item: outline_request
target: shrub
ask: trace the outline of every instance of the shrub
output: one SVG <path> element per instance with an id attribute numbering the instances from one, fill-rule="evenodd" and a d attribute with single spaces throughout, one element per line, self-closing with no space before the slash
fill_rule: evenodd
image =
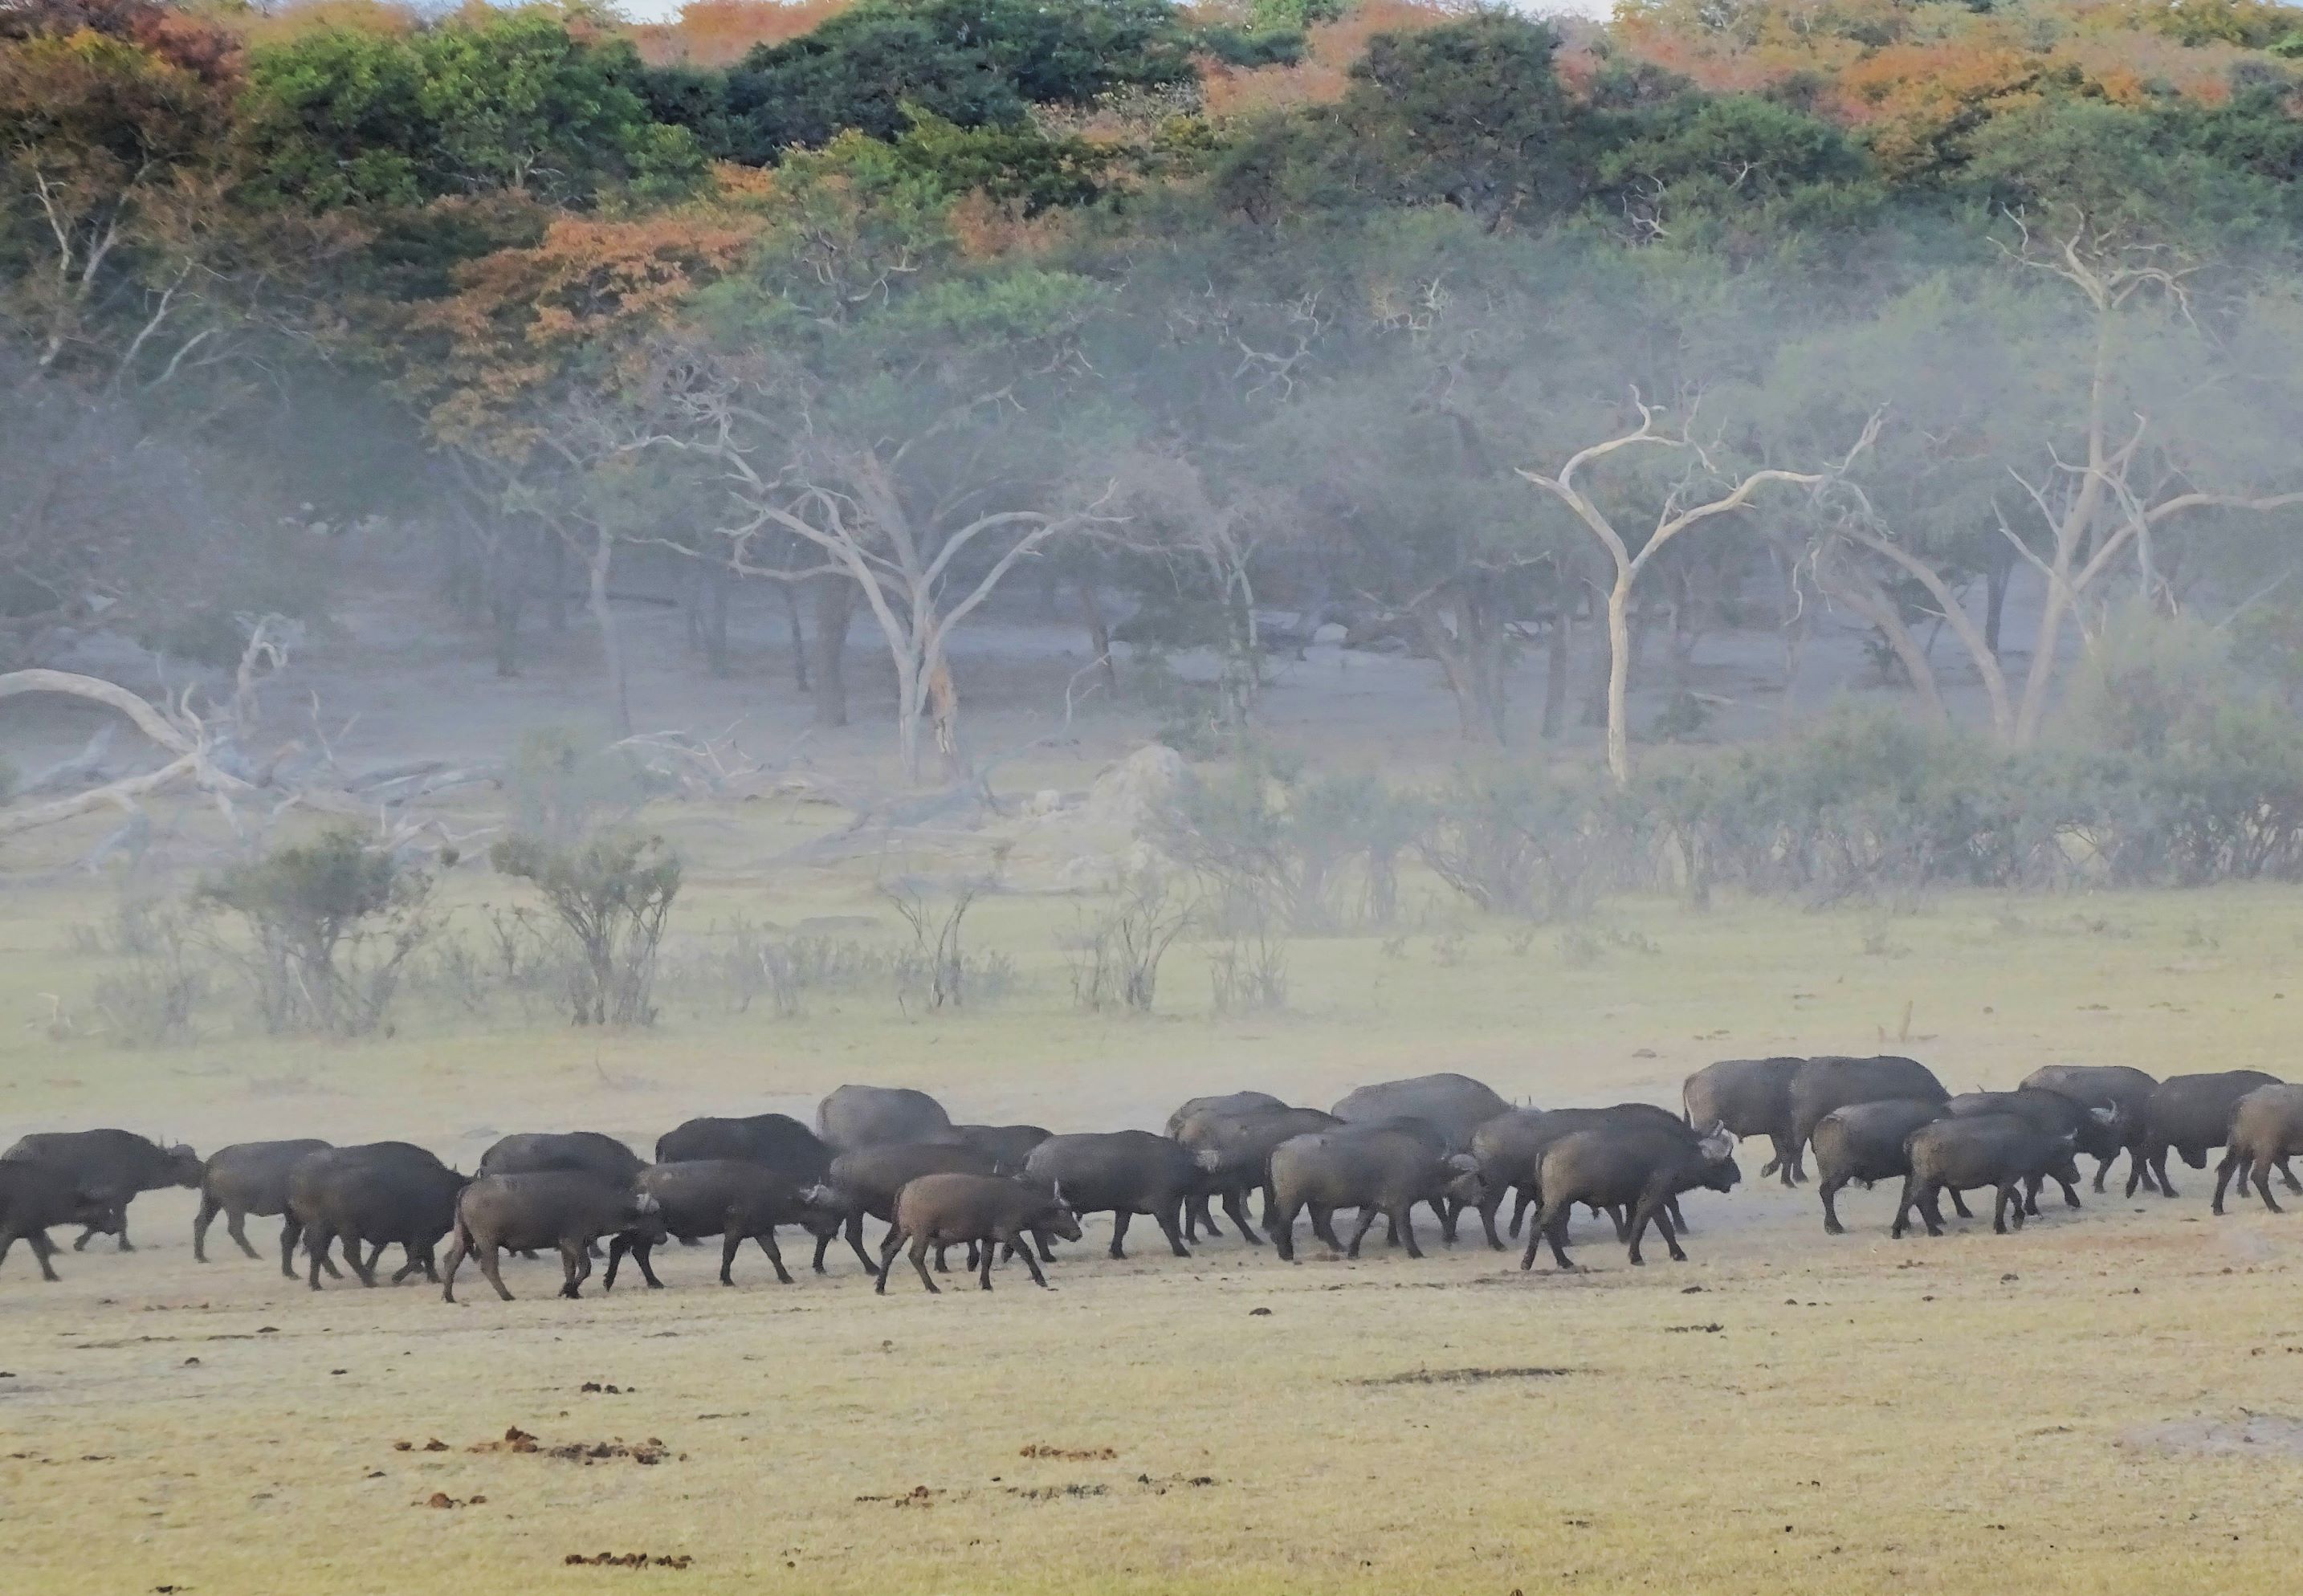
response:
<path id="1" fill-rule="evenodd" d="M 1168 949 L 1196 917 L 1197 903 L 1174 892 L 1165 876 L 1148 869 L 1136 874 L 1124 887 L 1118 902 L 1085 928 L 1072 948 L 1071 976 L 1075 1003 L 1094 1012 L 1119 1006 L 1149 1012 L 1155 1000 L 1160 967 Z"/>
<path id="2" fill-rule="evenodd" d="M 1419 850 L 1434 874 L 1480 907 L 1492 912 L 1558 920 L 1586 913 L 1595 902 L 1621 844 L 1615 805 L 1592 777 L 1564 777 L 1514 764 L 1460 767 L 1431 798 Z"/>
<path id="3" fill-rule="evenodd" d="M 515 834 L 556 843 L 570 843 L 605 821 L 626 822 L 649 795 L 646 776 L 628 752 L 589 739 L 566 727 L 545 727 L 527 731 L 519 737 L 506 768 L 505 783 Z"/>
<path id="4" fill-rule="evenodd" d="M 534 883 L 578 956 L 570 968 L 569 997 L 575 1024 L 649 1024 L 656 1016 L 652 999 L 658 951 L 670 909 L 681 884 L 681 866 L 659 836 L 612 829 L 579 844 L 559 845 L 532 836 L 506 838 L 491 849 L 491 861 L 500 872 Z"/>
<path id="5" fill-rule="evenodd" d="M 256 998 L 264 1024 L 272 1032 L 313 1029 L 349 1037 L 379 1028 L 397 988 L 402 966 L 435 928 L 426 909 L 434 880 L 394 851 L 373 845 L 355 828 L 345 827 L 329 830 L 311 844 L 283 846 L 259 859 L 234 864 L 201 884 L 193 895 L 197 907 L 236 916 L 246 932 L 246 943 L 212 936 L 209 945 L 240 970 Z"/>

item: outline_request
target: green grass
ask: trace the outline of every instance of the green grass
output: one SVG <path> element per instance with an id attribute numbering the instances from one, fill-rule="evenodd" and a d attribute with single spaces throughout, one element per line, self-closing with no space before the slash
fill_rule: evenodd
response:
<path id="1" fill-rule="evenodd" d="M 932 1299 L 899 1278 L 877 1299 L 853 1264 L 779 1289 L 753 1253 L 722 1291 L 704 1252 L 672 1256 L 664 1292 L 553 1301 L 548 1264 L 510 1273 L 519 1302 L 444 1306 L 429 1289 L 308 1292 L 261 1262 L 190 1259 L 190 1193 L 149 1196 L 134 1211 L 145 1251 L 66 1256 L 63 1285 L 41 1287 L 20 1251 L 0 1273 L 0 1554 L 17 1592 L 686 1591 L 1507 1592 L 1663 1586 L 1726 1591 L 2225 1589 L 2284 1576 L 2303 1550 L 2293 1456 L 2206 1457 L 2147 1443 L 2151 1425 L 2303 1408 L 2291 1280 L 2303 1216 L 2208 1218 L 2200 1174 L 2177 1203 L 2098 1200 L 2014 1236 L 1886 1241 L 1892 1193 L 1850 1196 L 1851 1237 L 1826 1240 L 1810 1193 L 1758 1187 L 1754 1155 L 1742 1191 L 1691 1199 L 1692 1262 L 1632 1270 L 1601 1234 L 1579 1225 L 1581 1274 L 1528 1273 L 1478 1246 L 1286 1266 L 1227 1239 L 1180 1261 L 1151 1246 L 1109 1263 L 1097 1223 L 1034 1292 L 1018 1271 Z M 87 995 L 105 961 L 71 949 L 68 927 L 105 912 L 93 887 L 17 888 L 0 905 L 1 1130 L 114 1121 L 210 1145 L 265 1136 L 413 1137 L 467 1163 L 499 1131 L 593 1125 L 646 1143 L 688 1113 L 805 1105 L 845 1079 L 926 1086 L 964 1117 L 1082 1129 L 1158 1122 L 1185 1096 L 1251 1085 L 1321 1105 L 1366 1080 L 1452 1067 L 1538 1104 L 1675 1097 L 1685 1072 L 1716 1057 L 1776 1052 L 1910 1051 L 1956 1088 L 2006 1085 L 2046 1062 L 2129 1062 L 2160 1073 L 2253 1065 L 2288 1074 L 2303 979 L 2303 895 L 2273 889 L 2014 900 L 1953 895 L 1910 915 L 1728 902 L 1700 915 L 1664 901 L 1612 905 L 1585 936 L 1510 930 L 1441 908 L 1427 930 L 1293 943 L 1286 1012 L 1213 1017 L 1203 945 L 1176 949 L 1150 1018 L 1074 1012 L 1055 939 L 1075 921 L 1070 900 L 1021 895 L 988 900 L 968 922 L 974 945 L 1015 954 L 1024 987 L 994 1007 L 908 1015 L 878 992 L 816 995 L 796 1020 L 683 1002 L 650 1031 L 612 1035 L 411 1008 L 397 1035 L 343 1045 L 210 1032 L 183 1048 L 125 1051 L 92 1034 Z M 886 912 L 861 869 L 768 873 L 755 865 L 784 841 L 749 826 L 714 831 L 677 924 Z M 656 1467 L 466 1450 L 516 1424 L 547 1442 L 661 1437 L 675 1456 Z M 565 1567 L 568 1553 L 685 1554 L 685 1571 Z M 502 884 L 472 878 L 455 897 L 502 896 Z M 435 1491 L 485 1506 L 421 1508 Z"/>

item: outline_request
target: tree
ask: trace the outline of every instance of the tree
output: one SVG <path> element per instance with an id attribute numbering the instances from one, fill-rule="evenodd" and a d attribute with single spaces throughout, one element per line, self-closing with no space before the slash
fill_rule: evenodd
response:
<path id="1" fill-rule="evenodd" d="M 341 27 L 313 29 L 250 54 L 247 139 L 260 182 L 279 203 L 325 209 L 340 206 L 401 206 L 448 195 L 496 191 L 528 195 L 552 205 L 589 206 L 608 188 L 628 187 L 662 197 L 684 193 L 703 177 L 703 152 L 689 130 L 654 121 L 639 89 L 645 72 L 628 40 L 579 38 L 557 14 L 539 8 L 466 13 L 401 36 Z"/>
<path id="2" fill-rule="evenodd" d="M 1710 450 L 1683 428 L 1675 433 L 1658 428 L 1664 411 L 1641 400 L 1634 391 L 1632 402 L 1641 419 L 1638 427 L 1575 451 L 1554 475 L 1519 467 L 1518 475 L 1556 498 L 1594 535 L 1612 562 L 1615 576 L 1607 593 L 1605 610 L 1610 651 L 1607 693 L 1607 758 L 1610 773 L 1620 786 L 1631 780 L 1626 692 L 1630 653 L 1629 603 L 1636 579 L 1672 542 L 1708 520 L 1742 509 L 1767 485 L 1778 483 L 1818 488 L 1841 475 L 1877 438 L 1880 420 L 1876 415 L 1835 468 L 1803 473 L 1771 467 L 1746 472 L 1730 488 Z M 1583 468 L 1623 449 L 1658 446 L 1683 456 L 1689 470 L 1664 493 L 1651 528 L 1635 548 L 1575 478 Z"/>

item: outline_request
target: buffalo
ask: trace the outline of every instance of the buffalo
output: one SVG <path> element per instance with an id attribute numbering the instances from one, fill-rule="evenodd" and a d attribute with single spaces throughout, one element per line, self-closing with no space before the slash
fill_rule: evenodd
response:
<path id="1" fill-rule="evenodd" d="M 126 1209 L 134 1197 L 143 1192 L 174 1187 L 198 1189 L 205 1174 L 202 1161 L 190 1146 L 164 1147 L 139 1135 L 114 1128 L 82 1131 L 26 1135 L 0 1157 L 7 1160 L 38 1159 L 69 1172 L 80 1190 L 107 1205 L 105 1223 L 86 1226 L 73 1243 L 74 1251 L 83 1250 L 90 1239 L 101 1231 L 114 1235 L 120 1251 L 133 1251 L 126 1229 Z"/>
<path id="2" fill-rule="evenodd" d="M 976 1147 L 957 1143 L 915 1143 L 872 1147 L 840 1155 L 832 1161 L 825 1183 L 831 1194 L 830 1204 L 842 1215 L 846 1239 L 867 1271 L 876 1271 L 879 1266 L 864 1247 L 862 1225 L 866 1215 L 893 1222 L 895 1199 L 906 1183 L 928 1173 L 956 1172 L 992 1176 L 1000 1173 L 997 1160 Z M 814 1265 L 816 1273 L 825 1273 L 824 1260 L 831 1236 L 818 1231 Z"/>
<path id="3" fill-rule="evenodd" d="M 1516 1189 L 1517 1197 L 1509 1233 L 1516 1237 L 1528 1210 L 1541 1204 L 1539 1172 L 1542 1154 L 1555 1142 L 1579 1130 L 1612 1126 L 1640 1126 L 1694 1143 L 1702 1134 L 1657 1105 L 1632 1102 L 1600 1108 L 1514 1109 L 1485 1123 L 1474 1134 L 1472 1149 L 1485 1180 L 1480 1212 L 1489 1245 L 1496 1250 L 1505 1250 L 1495 1217 L 1506 1190 Z M 1670 1205 L 1675 1224 L 1685 1228 L 1674 1197 Z M 1619 1233 L 1629 1222 L 1620 1210 L 1615 1216 Z"/>
<path id="4" fill-rule="evenodd" d="M 2259 1087 L 2281 1084 L 2278 1078 L 2259 1071 L 2238 1070 L 2172 1077 L 2154 1090 L 2146 1105 L 2141 1127 L 2135 1139 L 2126 1194 L 2132 1197 L 2139 1184 L 2171 1198 L 2176 1196 L 2166 1174 L 2166 1157 L 2171 1146 L 2191 1169 L 2205 1169 L 2207 1152 L 2226 1143 L 2231 1119 L 2240 1099 Z M 2303 1190 L 2282 1159 L 2278 1165 L 2290 1190 Z"/>
<path id="5" fill-rule="evenodd" d="M 1946 1115 L 1944 1104 L 1927 1099 L 1889 1099 L 1843 1106 L 1824 1116 L 1812 1130 L 1812 1140 L 1826 1232 L 1835 1236 L 1845 1233 L 1835 1209 L 1835 1195 L 1852 1181 L 1870 1189 L 1877 1181 L 1907 1177 L 1911 1173 L 1907 1143 L 1913 1131 Z M 1957 1189 L 1949 1193 L 1961 1218 L 1971 1218 Z"/>
<path id="6" fill-rule="evenodd" d="M 1198 1151 L 1186 1131 L 1192 1121 L 1206 1118 L 1284 1110 L 1289 1106 L 1281 1099 L 1266 1093 L 1246 1090 L 1235 1093 L 1201 1096 L 1187 1100 L 1167 1119 L 1164 1134 Z M 1196 1239 L 1198 1230 L 1204 1228 L 1211 1236 L 1222 1233 L 1209 1207 L 1210 1198 L 1218 1194 L 1211 1186 L 1202 1186 L 1186 1200 L 1183 1233 L 1187 1242 Z M 1244 1238 L 1252 1241 L 1261 1240 L 1249 1232 L 1244 1232 Z"/>
<path id="7" fill-rule="evenodd" d="M 1269 1155 L 1273 1211 L 1266 1214 L 1267 1228 L 1279 1256 L 1293 1263 L 1295 1218 L 1308 1207 L 1314 1233 L 1322 1242 L 1354 1259 L 1377 1215 L 1387 1216 L 1410 1257 L 1422 1257 L 1413 1226 L 1412 1207 L 1418 1202 L 1477 1204 L 1483 1190 L 1475 1158 L 1467 1152 L 1449 1153 L 1422 1137 L 1400 1129 L 1346 1129 L 1298 1135 L 1280 1143 Z M 1351 1205 L 1360 1209 L 1358 1223 L 1348 1243 L 1340 1243 L 1331 1225 L 1334 1210 Z"/>
<path id="8" fill-rule="evenodd" d="M 991 1290 L 991 1273 L 995 1252 L 1002 1247 L 1022 1257 L 1035 1284 L 1046 1289 L 1048 1283 L 1030 1241 L 1051 1235 L 1076 1242 L 1083 1234 L 1076 1216 L 1060 1195 L 1004 1178 L 951 1172 L 924 1175 L 907 1183 L 898 1196 L 892 1224 L 883 1241 L 875 1291 L 884 1294 L 891 1262 L 906 1239 L 911 1239 L 910 1258 L 929 1293 L 941 1292 L 924 1261 L 932 1246 L 940 1255 L 952 1245 L 965 1243 L 977 1258 L 980 1289 Z"/>
<path id="9" fill-rule="evenodd" d="M 226 1216 L 228 1235 L 250 1259 L 260 1256 L 244 1233 L 248 1215 L 271 1216 L 287 1214 L 289 1177 L 295 1164 L 309 1154 L 328 1149 L 330 1144 L 317 1139 L 292 1139 L 236 1144 L 220 1150 L 207 1161 L 200 1187 L 201 1199 L 192 1229 L 195 1261 L 206 1263 L 205 1237 L 219 1212 Z"/>
<path id="10" fill-rule="evenodd" d="M 828 1174 L 833 1153 L 812 1130 L 787 1115 L 772 1113 L 741 1118 L 703 1117 L 689 1120 L 658 1138 L 654 1151 L 657 1163 L 733 1160 L 770 1165 L 808 1184 L 822 1180 Z"/>
<path id="11" fill-rule="evenodd" d="M 1683 1091 L 1686 1123 L 1691 1127 L 1721 1124 L 1735 1138 L 1767 1137 L 1775 1155 L 1759 1172 L 1760 1178 L 1776 1173 L 1786 1188 L 1805 1178 L 1802 1146 L 1794 1139 L 1791 1090 L 1793 1078 L 1805 1060 L 1794 1056 L 1718 1061 L 1687 1077 Z"/>
<path id="12" fill-rule="evenodd" d="M 523 1251 L 555 1247 L 564 1264 L 561 1297 L 575 1298 L 591 1272 L 591 1248 L 602 1237 L 629 1238 L 653 1245 L 667 1239 L 657 1198 L 630 1184 L 612 1185 L 583 1170 L 553 1170 L 524 1173 L 479 1175 L 462 1189 L 454 1204 L 454 1239 L 442 1273 L 443 1300 L 453 1304 L 453 1283 L 463 1259 L 476 1255 L 481 1271 L 503 1301 L 513 1299 L 500 1273 L 500 1249 Z"/>
<path id="13" fill-rule="evenodd" d="M 561 1133 L 525 1133 L 502 1137 L 484 1154 L 478 1163 L 479 1174 L 512 1174 L 550 1172 L 583 1172 L 610 1185 L 628 1184 L 647 1163 L 618 1138 L 588 1130 Z"/>
<path id="14" fill-rule="evenodd" d="M 2218 1167 L 2212 1212 L 2223 1214 L 2226 1190 L 2234 1174 L 2239 1176 L 2242 1197 L 2250 1182 L 2270 1212 L 2282 1212 L 2271 1193 L 2267 1175 L 2288 1158 L 2303 1151 L 2303 1086 L 2281 1083 L 2257 1087 L 2240 1098 L 2231 1115 L 2227 1152 Z"/>
<path id="15" fill-rule="evenodd" d="M 943 1106 L 926 1093 L 911 1088 L 875 1087 L 848 1084 L 839 1087 L 820 1102 L 816 1117 L 816 1132 L 835 1155 L 873 1147 L 906 1143 L 953 1141 L 954 1123 Z"/>
<path id="16" fill-rule="evenodd" d="M 1370 1085 L 1349 1093 L 1333 1106 L 1334 1117 L 1348 1122 L 1378 1121 L 1405 1117 L 1422 1120 L 1441 1130 L 1449 1152 L 1469 1152 L 1472 1135 L 1482 1124 L 1514 1106 L 1484 1083 L 1461 1074 L 1445 1072 Z"/>
<path id="17" fill-rule="evenodd" d="M 2107 1104 L 2118 1106 L 2125 1136 L 2123 1149 L 2136 1159 L 2148 1100 L 2160 1083 L 2155 1077 L 2137 1068 L 2113 1065 L 2053 1065 L 2035 1070 L 2020 1083 L 2020 1088 L 2059 1091 L 2079 1102 L 2094 1105 Z M 2105 1192 L 2107 1172 L 2121 1148 L 2107 1154 L 2095 1154 L 2099 1163 L 2091 1184 L 2095 1192 Z M 2083 1135 L 2079 1150 L 2089 1151 L 2090 1139 Z"/>
<path id="18" fill-rule="evenodd" d="M 1317 1109 L 1283 1107 L 1234 1113 L 1207 1112 L 1193 1115 L 1176 1133 L 1179 1144 L 1191 1150 L 1203 1179 L 1194 1200 L 1202 1203 L 1213 1194 L 1248 1242 L 1260 1246 L 1262 1239 L 1247 1218 L 1244 1197 L 1250 1190 L 1262 1190 L 1265 1223 L 1270 1223 L 1275 1208 L 1269 1168 L 1271 1151 L 1291 1138 L 1337 1127 L 1342 1122 Z"/>
<path id="19" fill-rule="evenodd" d="M 427 1152 L 405 1143 L 389 1142 L 318 1151 L 298 1161 L 289 1172 L 288 1220 L 283 1237 L 283 1270 L 292 1275 L 292 1253 L 299 1237 L 309 1254 L 308 1285 L 317 1291 L 323 1269 L 336 1273 L 327 1256 L 331 1244 L 341 1239 L 345 1260 L 364 1286 L 375 1287 L 376 1261 L 385 1245 L 401 1245 L 405 1261 L 392 1279 L 395 1285 L 420 1268 L 429 1281 L 439 1279 L 434 1261 L 436 1243 L 454 1227 L 457 1199 L 470 1179 L 445 1166 Z M 359 1251 L 364 1241 L 372 1249 L 364 1263 Z"/>
<path id="20" fill-rule="evenodd" d="M 1940 1236 L 1944 1231 L 1937 1194 L 1987 1187 L 1995 1189 L 1994 1231 L 2006 1234 L 2010 1214 L 2018 1231 L 2025 1221 L 2025 1184 L 2052 1176 L 2069 1189 L 2079 1179 L 2072 1156 L 2076 1132 L 2044 1130 L 2037 1120 L 2025 1114 L 2001 1113 L 1936 1120 L 1913 1130 L 1907 1143 L 1910 1165 L 1891 1236 L 1899 1239 L 1906 1232 L 1912 1209 L 1919 1209 L 1930 1236 Z"/>
<path id="21" fill-rule="evenodd" d="M 797 1225 L 825 1239 L 837 1234 L 842 1214 L 834 1193 L 821 1183 L 796 1184 L 789 1172 L 747 1160 L 704 1160 L 656 1164 L 637 1177 L 635 1189 L 656 1201 L 664 1231 L 686 1244 L 716 1234 L 723 1239 L 719 1283 L 732 1287 L 732 1265 L 744 1239 L 754 1239 L 769 1260 L 780 1284 L 793 1283 L 773 1235 L 778 1225 Z M 641 1233 L 620 1233 L 612 1240 L 602 1289 L 612 1291 L 621 1258 L 628 1253 L 650 1289 L 662 1287 L 650 1266 L 654 1243 Z"/>
<path id="22" fill-rule="evenodd" d="M 1807 1147 L 1815 1126 L 1826 1113 L 1854 1104 L 1902 1098 L 1944 1102 L 1952 1096 L 1931 1071 L 1915 1060 L 1890 1055 L 1867 1058 L 1826 1056 L 1809 1059 L 1793 1072 L 1790 1085 L 1792 1147 L 1796 1156 Z"/>
<path id="23" fill-rule="evenodd" d="M 965 1124 L 953 1127 L 953 1133 L 958 1143 L 979 1149 L 992 1157 L 1002 1173 L 1011 1174 L 1021 1171 L 1033 1149 L 1050 1138 L 1052 1132 L 1040 1126 L 1026 1124 L 998 1125 Z"/>
<path id="24" fill-rule="evenodd" d="M 1114 1216 L 1109 1255 L 1116 1260 L 1124 1257 L 1123 1240 L 1134 1215 L 1145 1214 L 1157 1222 L 1176 1256 L 1189 1257 L 1180 1230 L 1182 1205 L 1198 1186 L 1200 1172 L 1192 1154 L 1176 1142 L 1147 1131 L 1130 1130 L 1109 1132 L 1059 1135 L 1037 1146 L 1026 1159 L 1025 1176 L 1043 1189 L 1059 1190 L 1075 1214 L 1109 1211 Z"/>
<path id="25" fill-rule="evenodd" d="M 2029 1120 L 2042 1130 L 2057 1137 L 2071 1135 L 2075 1150 L 2106 1159 L 2125 1145 L 2126 1129 L 2116 1104 L 2084 1105 L 2060 1091 L 2029 1087 L 2011 1092 L 1979 1091 L 1954 1096 L 1945 1106 L 1949 1117 L 1962 1118 L 2006 1112 Z M 2037 1217 L 2037 1196 L 2040 1181 L 2032 1179 L 2026 1187 L 2025 1211 L 2028 1216 Z M 2071 1180 L 2059 1180 L 2068 1208 L 2081 1207 L 2073 1176 Z"/>
<path id="26" fill-rule="evenodd" d="M 28 1242 L 45 1281 L 57 1281 L 52 1261 L 55 1248 L 45 1233 L 50 1225 L 78 1224 L 97 1231 L 108 1231 L 117 1209 L 109 1197 L 91 1194 L 80 1186 L 78 1176 L 69 1169 L 38 1158 L 13 1156 L 0 1162 L 0 1264 L 18 1239 Z"/>
<path id="27" fill-rule="evenodd" d="M 1686 1259 L 1670 1217 L 1669 1205 L 1679 1194 L 1700 1188 L 1726 1192 L 1740 1181 L 1741 1172 L 1734 1158 L 1734 1139 L 1725 1130 L 1715 1127 L 1692 1139 L 1656 1125 L 1618 1122 L 1577 1130 L 1548 1146 L 1539 1163 L 1537 1178 L 1543 1204 L 1531 1227 L 1521 1268 L 1531 1268 L 1540 1243 L 1548 1242 L 1561 1270 L 1573 1267 L 1565 1249 L 1570 1211 L 1578 1203 L 1595 1207 L 1628 1209 L 1628 1258 L 1633 1265 L 1641 1265 L 1641 1243 L 1649 1223 L 1656 1225 L 1675 1261 Z"/>

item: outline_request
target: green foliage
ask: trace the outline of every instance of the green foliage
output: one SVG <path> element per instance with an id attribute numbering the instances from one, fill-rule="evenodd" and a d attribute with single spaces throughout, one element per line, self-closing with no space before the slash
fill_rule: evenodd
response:
<path id="1" fill-rule="evenodd" d="M 1098 0 L 1055 7 L 1025 0 L 863 0 L 799 38 L 755 48 L 727 77 L 728 157 L 759 164 L 773 162 L 787 149 L 816 147 L 847 129 L 890 141 L 902 133 L 914 109 L 963 129 L 1021 123 L 1030 104 L 1084 105 L 1118 87 L 1178 82 L 1190 76 L 1187 38 L 1164 0 Z"/>
<path id="2" fill-rule="evenodd" d="M 403 206 L 442 196 L 503 191 L 558 204 L 586 205 L 613 186 L 667 197 L 688 188 L 702 172 L 703 149 L 691 131 L 654 120 L 640 89 L 648 81 L 628 42 L 580 40 L 549 10 L 534 9 L 458 17 L 404 36 L 336 28 L 316 29 L 251 51 L 245 113 L 250 156 L 262 188 L 281 202 L 324 210 L 344 206 Z"/>
<path id="3" fill-rule="evenodd" d="M 658 952 L 666 919 L 682 880 L 680 864 L 661 837 L 621 829 L 602 832 L 581 843 L 559 845 L 534 836 L 510 836 L 493 845 L 489 859 L 498 872 L 533 883 L 573 945 L 569 998 L 575 1024 L 645 1025 L 657 1015 L 652 1001 Z"/>
<path id="4" fill-rule="evenodd" d="M 2164 616 L 2138 605 L 2118 609 L 2088 642 L 2069 688 L 2065 708 L 2065 727 L 2084 747 L 2159 757 L 2212 722 L 2222 709 L 2244 699 L 2243 686 L 2233 665 L 2229 635 L 2189 615 Z"/>
<path id="5" fill-rule="evenodd" d="M 268 1031 L 310 1029 L 342 1035 L 363 1034 L 380 1026 L 396 988 L 399 969 L 433 931 L 426 911 L 433 878 L 390 849 L 374 846 L 354 827 L 332 828 L 310 844 L 286 845 L 259 858 L 230 866 L 202 882 L 194 894 L 195 907 L 234 915 L 245 931 L 245 943 L 217 940 L 216 946 L 247 978 Z"/>

